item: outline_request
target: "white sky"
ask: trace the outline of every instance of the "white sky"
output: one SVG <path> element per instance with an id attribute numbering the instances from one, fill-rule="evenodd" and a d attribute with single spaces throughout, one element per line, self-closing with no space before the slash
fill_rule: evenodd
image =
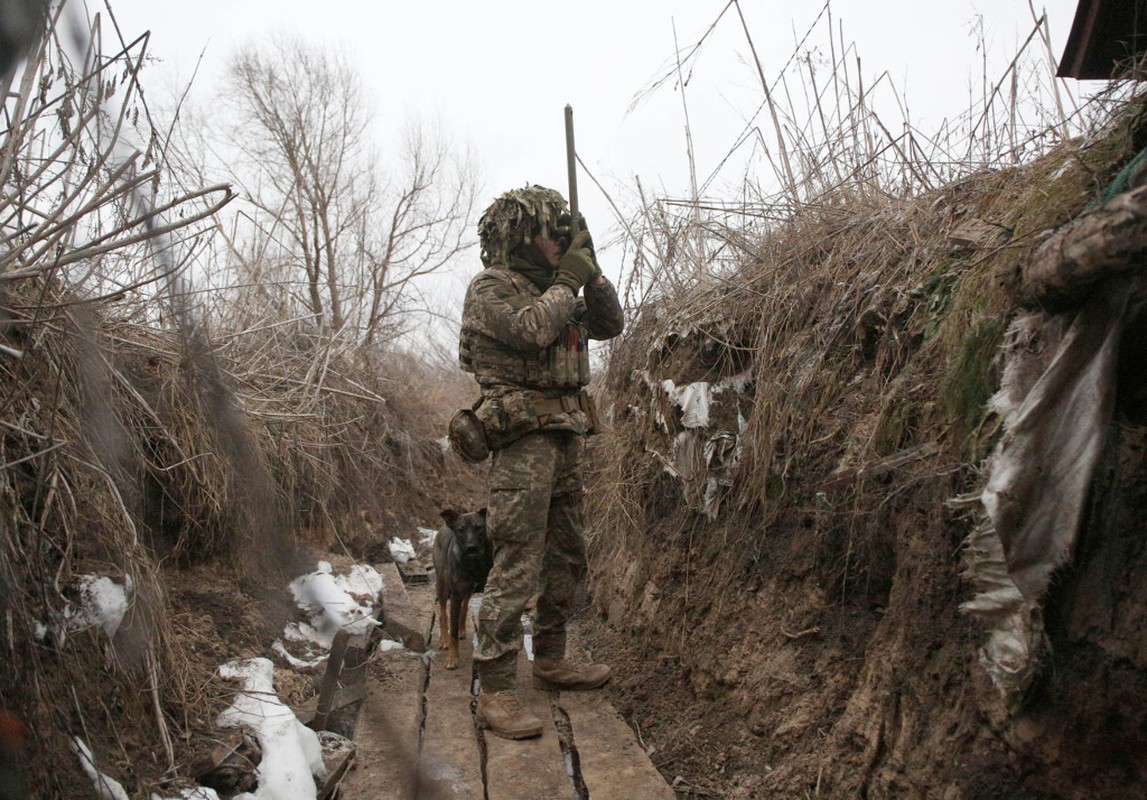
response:
<path id="1" fill-rule="evenodd" d="M 581 158 L 623 206 L 631 205 L 635 175 L 651 192 L 688 197 L 689 187 L 682 99 L 671 81 L 627 115 L 632 98 L 673 61 L 675 35 L 683 48 L 695 43 L 726 5 L 725 0 L 529 2 L 522 0 L 399 2 L 268 0 L 109 0 L 126 37 L 151 29 L 151 52 L 162 61 L 143 76 L 152 103 L 163 104 L 191 77 L 202 52 L 193 94 L 209 100 L 230 52 L 243 44 L 278 31 L 347 49 L 375 98 L 378 145 L 393 149 L 410 120 L 433 122 L 457 144 L 471 146 L 483 178 L 482 206 L 506 189 L 537 182 L 566 192 L 563 111 L 566 102 L 574 106 L 577 148 Z M 867 86 L 884 70 L 907 103 L 915 127 L 928 131 L 968 107 L 970 82 L 979 82 L 983 67 L 974 28 L 978 15 L 983 17 L 990 80 L 998 78 L 1034 25 L 1028 0 L 831 0 L 834 33 L 857 48 Z M 720 163 L 763 96 L 746 39 L 734 7 L 723 18 L 693 71 L 686 92 L 698 175 L 703 179 Z M 767 78 L 774 79 L 822 9 L 822 2 L 788 3 L 742 0 L 741 7 Z M 1037 11 L 1047 9 L 1053 49 L 1060 56 L 1074 15 L 1076 0 L 1032 0 Z M 594 231 L 612 225 L 612 212 L 584 173 L 578 175 L 582 209 Z M 816 48 L 828 58 L 828 28 L 823 20 L 801 50 Z M 617 279 L 621 266 L 602 263 L 608 277 Z M 103 0 L 88 0 L 92 13 L 103 8 Z M 727 178 L 735 182 L 744 172 L 738 167 Z"/>

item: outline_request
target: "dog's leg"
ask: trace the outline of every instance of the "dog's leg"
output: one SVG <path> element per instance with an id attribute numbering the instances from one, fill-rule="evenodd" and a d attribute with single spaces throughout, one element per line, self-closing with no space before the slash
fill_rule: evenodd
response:
<path id="1" fill-rule="evenodd" d="M 458 636 L 459 640 L 465 638 L 466 634 L 466 630 L 467 620 L 469 616 L 469 602 L 472 594 L 468 592 L 461 596 L 458 629 Z"/>
<path id="2" fill-rule="evenodd" d="M 447 660 L 445 666 L 448 670 L 457 669 L 459 658 L 458 643 L 459 645 L 458 635 L 460 611 L 460 596 L 452 593 L 449 600 L 450 614 Z"/>
<path id="3" fill-rule="evenodd" d="M 447 616 L 448 606 L 446 599 L 438 599 L 438 605 L 439 627 L 439 643 L 438 647 L 441 651 L 447 649 L 450 640 L 449 635 L 448 614 Z"/>

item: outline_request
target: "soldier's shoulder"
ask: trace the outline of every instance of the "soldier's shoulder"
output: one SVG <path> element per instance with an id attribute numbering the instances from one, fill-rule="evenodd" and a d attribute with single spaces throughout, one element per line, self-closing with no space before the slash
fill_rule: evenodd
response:
<path id="1" fill-rule="evenodd" d="M 493 265 L 483 269 L 474 276 L 469 283 L 471 287 L 490 285 L 504 285 L 512 282 L 513 273 L 509 270 L 498 265 Z"/>
<path id="2" fill-rule="evenodd" d="M 469 288 L 469 294 L 475 295 L 490 294 L 500 295 L 510 292 L 519 292 L 522 287 L 517 275 L 511 270 L 495 265 L 485 269 L 472 279 Z"/>

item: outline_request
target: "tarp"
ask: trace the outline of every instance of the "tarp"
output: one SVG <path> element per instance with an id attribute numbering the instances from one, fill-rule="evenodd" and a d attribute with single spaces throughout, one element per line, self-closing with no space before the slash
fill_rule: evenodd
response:
<path id="1" fill-rule="evenodd" d="M 1015 701 L 1029 684 L 1047 645 L 1042 623 L 1042 606 L 1054 571 L 1073 557 L 1104 436 L 1114 413 L 1120 341 L 1128 322 L 1138 311 L 1147 283 L 1147 185 L 1121 192 L 1056 232 L 1020 270 L 1014 293 L 1017 302 L 1061 309 L 1060 313 L 1028 312 L 1018 317 L 1009 328 L 1004 347 L 1005 366 L 1001 387 L 991 403 L 1003 421 L 1004 433 L 987 465 L 988 477 L 979 498 L 984 514 L 968 542 L 967 568 L 979 591 L 963 608 L 989 622 L 989 641 L 981 650 L 981 660 L 1000 692 Z M 1131 185 L 1122 177 L 1119 188 Z"/>
<path id="2" fill-rule="evenodd" d="M 1105 430 L 1113 414 L 1119 341 L 1124 325 L 1131 283 L 1124 279 L 1114 279 L 1100 286 L 1076 314 L 1048 366 L 1026 393 L 1020 386 L 1008 386 L 1009 394 L 1022 394 L 1022 401 L 1004 416 L 1005 432 L 993 456 L 991 472 L 981 500 L 1002 544 L 1010 577 L 1028 600 L 1040 600 L 1046 591 L 1052 572 L 1071 557 Z M 1011 376 L 1026 374 L 1023 369 L 1012 369 Z M 1015 358 L 1030 357 L 1019 349 Z"/>

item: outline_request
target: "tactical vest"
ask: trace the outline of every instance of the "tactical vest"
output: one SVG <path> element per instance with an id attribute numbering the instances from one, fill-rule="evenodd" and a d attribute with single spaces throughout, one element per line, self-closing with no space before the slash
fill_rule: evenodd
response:
<path id="1" fill-rule="evenodd" d="M 480 385 L 511 384 L 538 390 L 564 389 L 574 391 L 589 383 L 588 335 L 584 325 L 571 321 L 552 344 L 543 349 L 528 351 L 515 350 L 493 338 L 471 330 L 463 330 L 460 337 L 459 362 L 461 369 L 474 375 Z"/>

